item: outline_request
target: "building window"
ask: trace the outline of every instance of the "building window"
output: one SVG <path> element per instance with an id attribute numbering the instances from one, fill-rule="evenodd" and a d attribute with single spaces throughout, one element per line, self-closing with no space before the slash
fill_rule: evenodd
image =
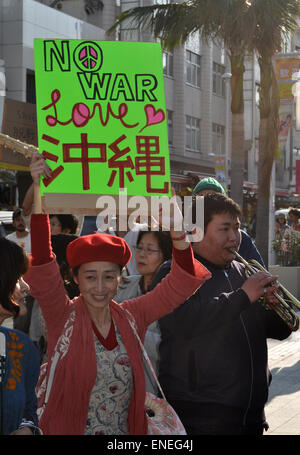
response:
<path id="1" fill-rule="evenodd" d="M 163 71 L 164 75 L 173 77 L 173 53 L 169 52 L 163 52 Z"/>
<path id="2" fill-rule="evenodd" d="M 190 51 L 186 50 L 186 82 L 195 86 L 200 87 L 201 85 L 201 56 Z"/>
<path id="3" fill-rule="evenodd" d="M 186 116 L 186 149 L 189 151 L 196 152 L 200 152 L 201 147 L 200 146 L 200 120 L 194 117 L 188 116 Z"/>
<path id="4" fill-rule="evenodd" d="M 212 126 L 212 151 L 216 156 L 225 155 L 225 127 L 221 125 L 213 123 Z"/>
<path id="5" fill-rule="evenodd" d="M 225 71 L 225 67 L 224 66 L 214 62 L 213 65 L 213 93 L 220 96 L 225 96 L 225 82 L 221 75 L 223 75 Z"/>
<path id="6" fill-rule="evenodd" d="M 26 102 L 29 103 L 36 104 L 36 100 L 35 83 L 35 75 L 33 71 L 27 70 L 26 79 Z"/>
<path id="7" fill-rule="evenodd" d="M 167 117 L 168 135 L 168 141 L 169 145 L 173 145 L 173 111 L 169 110 L 167 110 Z"/>

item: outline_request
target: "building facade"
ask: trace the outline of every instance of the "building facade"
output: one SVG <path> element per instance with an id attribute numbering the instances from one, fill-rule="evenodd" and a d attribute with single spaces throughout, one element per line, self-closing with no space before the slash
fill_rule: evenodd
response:
<path id="1" fill-rule="evenodd" d="M 224 48 L 214 43 L 204 43 L 196 32 L 185 45 L 177 48 L 172 52 L 163 52 L 163 66 L 168 128 L 172 183 L 179 194 L 189 194 L 191 188 L 202 178 L 208 176 L 216 176 L 216 162 L 223 163 L 225 178 L 230 187 L 231 114 L 230 107 L 230 64 Z M 31 103 L 35 103 L 33 43 L 33 38 L 57 38 L 130 41 L 153 41 L 154 39 L 149 31 L 134 29 L 131 24 L 122 23 L 121 28 L 111 35 L 105 33 L 113 24 L 119 13 L 132 7 L 150 5 L 154 3 L 170 3 L 171 0 L 22 0 L 0 0 L 0 65 L 6 76 L 6 98 Z M 249 217 L 255 208 L 257 180 L 259 116 L 258 105 L 259 68 L 254 58 L 250 55 L 246 61 L 246 70 L 244 75 L 245 119 L 245 130 L 247 147 L 244 172 L 245 217 Z M 276 164 L 276 177 L 275 192 L 278 204 L 285 205 L 291 203 L 291 196 L 295 190 L 294 163 L 300 149 L 297 133 L 290 134 L 289 158 Z M 296 50 L 300 45 L 300 34 L 296 34 L 291 43 L 291 50 Z"/>

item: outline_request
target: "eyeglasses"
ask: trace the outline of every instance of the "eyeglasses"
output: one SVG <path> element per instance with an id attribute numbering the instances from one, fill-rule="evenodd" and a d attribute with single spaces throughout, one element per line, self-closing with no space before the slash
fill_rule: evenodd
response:
<path id="1" fill-rule="evenodd" d="M 155 254 L 156 253 L 160 253 L 161 251 L 156 249 L 144 248 L 137 246 L 135 248 L 136 253 L 139 253 L 144 252 L 144 254 L 149 255 Z"/>

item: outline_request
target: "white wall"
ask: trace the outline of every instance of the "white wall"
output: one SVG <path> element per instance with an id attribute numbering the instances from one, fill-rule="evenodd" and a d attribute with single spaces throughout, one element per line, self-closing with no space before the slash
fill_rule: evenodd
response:
<path id="1" fill-rule="evenodd" d="M 6 97 L 22 101 L 26 101 L 26 75 L 27 69 L 34 70 L 33 42 L 34 38 L 59 38 L 105 40 L 106 39 L 104 30 L 100 28 L 68 15 L 33 0 L 0 0 L 0 42 L 2 45 L 0 49 L 0 57 L 5 61 L 7 89 Z"/>

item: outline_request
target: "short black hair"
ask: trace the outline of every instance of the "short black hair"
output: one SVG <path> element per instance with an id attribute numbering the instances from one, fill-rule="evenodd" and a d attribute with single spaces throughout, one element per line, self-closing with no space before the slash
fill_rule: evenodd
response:
<path id="1" fill-rule="evenodd" d="M 296 208 L 291 208 L 288 213 L 288 215 L 293 215 L 299 219 L 300 217 L 300 210 Z"/>
<path id="2" fill-rule="evenodd" d="M 220 193 L 213 192 L 202 196 L 204 198 L 204 232 L 206 232 L 207 226 L 211 221 L 214 215 L 219 214 L 225 213 L 229 213 L 233 217 L 241 217 L 242 213 L 239 205 L 228 196 Z M 192 223 L 195 223 L 196 217 L 196 206 L 197 198 L 202 197 L 200 196 L 195 196 L 192 202 Z"/>
<path id="3" fill-rule="evenodd" d="M 18 315 L 20 307 L 14 300 L 13 295 L 17 282 L 27 271 L 29 263 L 28 257 L 24 249 L 14 242 L 2 237 L 0 239 L 0 255 L 1 259 L 0 278 L 0 304 L 15 317 Z"/>
<path id="4" fill-rule="evenodd" d="M 61 234 L 51 235 L 51 243 L 53 251 L 56 255 L 56 259 L 59 265 L 63 262 L 67 262 L 66 254 L 66 250 L 69 243 L 78 238 L 78 236 L 73 234 L 69 234 L 59 233 Z"/>
<path id="5" fill-rule="evenodd" d="M 78 218 L 75 216 L 71 214 L 52 214 L 48 217 L 51 218 L 55 216 L 57 217 L 61 225 L 62 231 L 66 229 L 70 229 L 70 234 L 76 234 L 76 232 L 78 225 Z"/>
<path id="6" fill-rule="evenodd" d="M 22 215 L 22 210 L 21 208 L 17 208 L 13 213 L 12 218 L 13 221 L 18 217 Z"/>
<path id="7" fill-rule="evenodd" d="M 51 235 L 51 241 L 52 249 L 56 256 L 56 260 L 59 266 L 61 275 L 64 281 L 65 288 L 67 292 L 70 299 L 72 299 L 79 294 L 79 290 L 77 284 L 74 282 L 72 272 L 67 261 L 66 255 L 66 251 L 68 244 L 79 237 L 73 234 L 67 234 L 59 233 L 61 234 Z"/>

